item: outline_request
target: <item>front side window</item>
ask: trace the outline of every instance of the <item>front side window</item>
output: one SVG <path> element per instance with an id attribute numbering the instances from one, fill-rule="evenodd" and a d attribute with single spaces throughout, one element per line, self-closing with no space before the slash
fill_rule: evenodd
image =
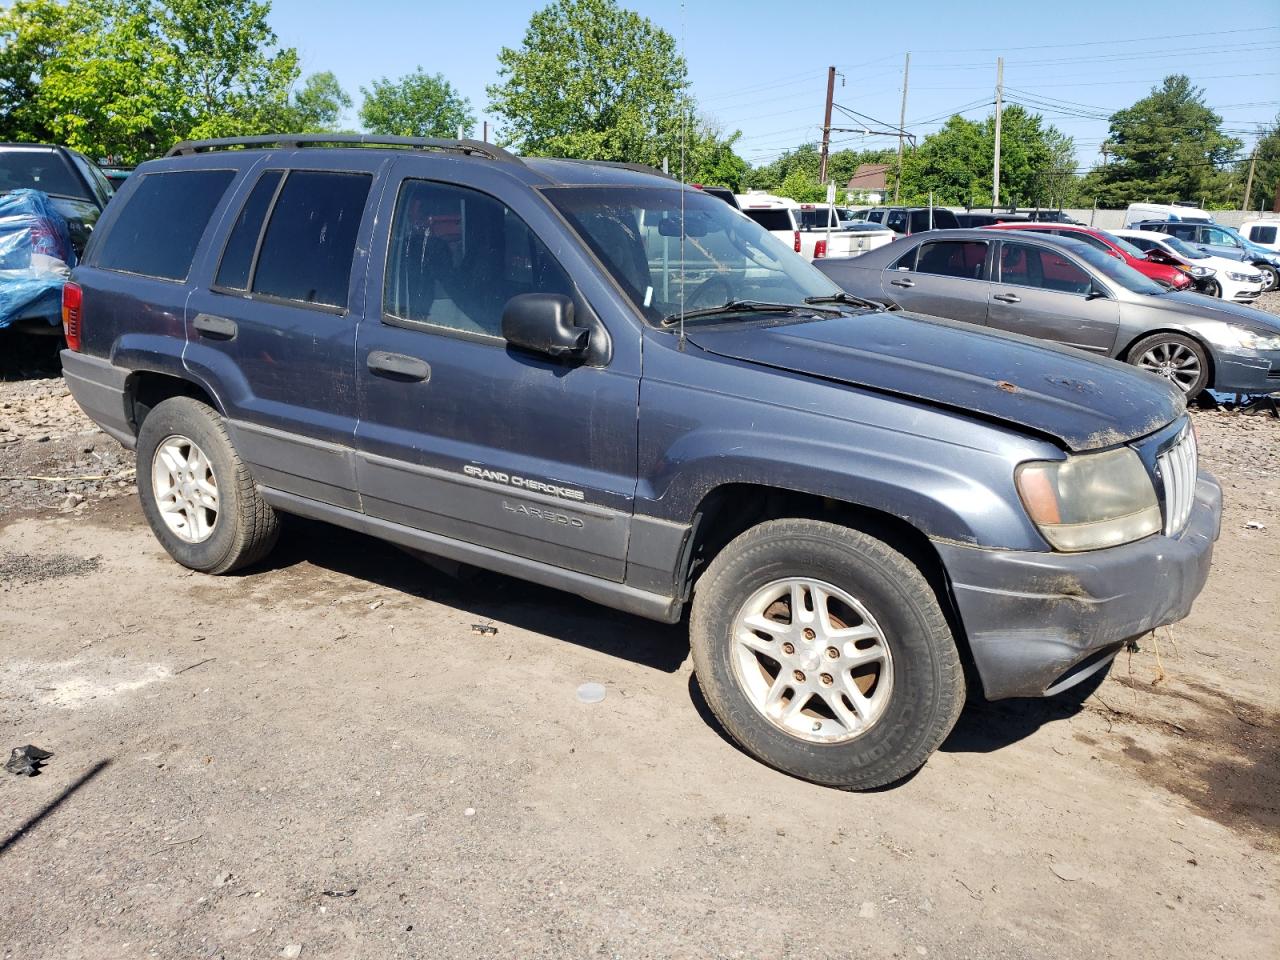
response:
<path id="1" fill-rule="evenodd" d="M 338 308 L 346 306 L 356 240 L 372 179 L 370 174 L 320 171 L 293 171 L 288 174 L 271 213 L 253 274 L 251 292 L 274 298 Z"/>
<path id="2" fill-rule="evenodd" d="M 474 190 L 437 182 L 410 180 L 403 184 L 396 203 L 383 294 L 383 312 L 394 319 L 429 324 L 473 334 L 500 337 L 503 309 L 511 298 L 523 293 L 550 293 L 573 297 L 575 287 L 546 246 L 518 216 L 497 199 Z M 715 197 L 707 197 L 708 201 L 732 213 L 731 208 Z"/>
<path id="3" fill-rule="evenodd" d="M 1061 255 L 1051 250 L 1025 244 L 1005 242 L 1002 247 L 1000 259 L 1000 278 L 1002 283 L 1080 295 L 1087 294 L 1091 288 L 1091 278 L 1084 270 Z"/>
<path id="4" fill-rule="evenodd" d="M 923 244 L 920 248 L 914 271 L 921 273 L 969 279 L 982 279 L 987 247 L 986 241 L 936 241 Z"/>
<path id="5" fill-rule="evenodd" d="M 1214 245 L 1242 248 L 1241 242 L 1234 234 L 1220 228 L 1211 228 L 1201 228 L 1205 231 L 1206 237 L 1205 242 Z"/>
<path id="6" fill-rule="evenodd" d="M 156 278 L 181 281 L 187 278 L 197 248 L 212 215 L 235 176 L 234 170 L 188 170 L 143 175 L 94 254 L 94 266 Z"/>
<path id="7" fill-rule="evenodd" d="M 643 315 L 656 324 L 673 319 L 683 312 L 718 308 L 735 301 L 748 300 L 803 305 L 805 298 L 837 296 L 840 288 L 757 223 L 742 217 L 722 203 L 690 191 L 674 187 L 617 187 L 549 188 L 544 193 L 594 253 Z"/>

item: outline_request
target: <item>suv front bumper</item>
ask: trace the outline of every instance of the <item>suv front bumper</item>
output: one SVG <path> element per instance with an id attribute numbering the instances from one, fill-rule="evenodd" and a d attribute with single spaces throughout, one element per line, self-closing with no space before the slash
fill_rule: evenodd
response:
<path id="1" fill-rule="evenodd" d="M 987 699 L 1051 696 L 1080 682 L 1109 664 L 1124 642 L 1186 617 L 1206 582 L 1221 521 L 1221 489 L 1211 476 L 1201 471 L 1197 482 L 1194 505 L 1185 529 L 1176 538 L 1159 535 L 1118 547 L 1076 554 L 993 550 L 934 541 L 947 573 Z"/>

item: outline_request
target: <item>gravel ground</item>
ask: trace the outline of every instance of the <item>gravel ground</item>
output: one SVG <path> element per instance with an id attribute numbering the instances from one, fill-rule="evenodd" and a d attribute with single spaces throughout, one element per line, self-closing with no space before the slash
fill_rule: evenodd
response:
<path id="1" fill-rule="evenodd" d="M 1224 526 L 1209 584 L 1188 619 L 1143 641 L 1082 708 L 1059 701 L 971 703 L 950 739 L 917 777 L 889 791 L 852 795 L 789 780 L 736 751 L 713 723 L 692 682 L 682 627 L 664 627 L 492 574 L 455 582 L 384 544 L 319 524 L 291 521 L 269 563 L 241 575 L 207 579 L 172 564 L 151 537 L 137 505 L 129 456 L 84 419 L 57 379 L 0 382 L 0 664 L 0 749 L 31 743 L 55 753 L 38 778 L 0 774 L 0 958 L 543 957 L 1092 957 L 1231 958 L 1273 955 L 1280 940 L 1280 590 L 1280 420 L 1223 410 L 1194 412 L 1204 461 L 1225 486 Z M 574 692 L 584 680 L 606 685 L 603 703 L 581 705 Z"/>

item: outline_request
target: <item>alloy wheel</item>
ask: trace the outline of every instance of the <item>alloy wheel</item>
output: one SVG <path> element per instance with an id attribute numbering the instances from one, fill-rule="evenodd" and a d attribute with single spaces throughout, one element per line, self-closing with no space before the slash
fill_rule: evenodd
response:
<path id="1" fill-rule="evenodd" d="M 156 448 L 152 466 L 153 495 L 161 517 L 169 530 L 187 543 L 200 543 L 212 535 L 219 511 L 219 499 L 217 483 L 210 461 L 200 447 L 187 437 L 175 435 L 167 438 Z"/>
<path id="2" fill-rule="evenodd" d="M 1172 382 L 1185 392 L 1199 381 L 1202 369 L 1200 359 L 1190 347 L 1174 341 L 1162 341 L 1154 344 L 1139 357 L 1137 364 L 1139 368 L 1164 377 Z"/>

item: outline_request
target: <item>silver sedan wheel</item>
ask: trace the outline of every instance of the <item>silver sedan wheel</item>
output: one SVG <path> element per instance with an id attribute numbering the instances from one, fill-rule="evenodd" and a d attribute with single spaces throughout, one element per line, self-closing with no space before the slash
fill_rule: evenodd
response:
<path id="1" fill-rule="evenodd" d="M 1164 377 L 1172 382 L 1185 392 L 1191 388 L 1201 377 L 1201 363 L 1194 351 L 1187 346 L 1177 342 L 1167 341 L 1154 344 L 1140 356 L 1137 364 L 1140 368 Z"/>
<path id="2" fill-rule="evenodd" d="M 157 447 L 152 463 L 152 481 L 153 493 L 160 515 L 169 530 L 185 542 L 196 543 L 204 541 L 212 534 L 219 513 L 219 498 L 216 478 L 208 457 L 193 441 L 183 436 L 175 435 L 167 438 Z"/>
<path id="3" fill-rule="evenodd" d="M 753 706 L 777 727 L 794 736 L 816 743 L 846 742 L 863 734 L 883 715 L 893 691 L 892 655 L 883 631 L 862 604 L 845 591 L 826 582 L 807 578 L 778 579 L 756 591 L 741 607 L 733 623 L 733 665 L 736 677 Z"/>

